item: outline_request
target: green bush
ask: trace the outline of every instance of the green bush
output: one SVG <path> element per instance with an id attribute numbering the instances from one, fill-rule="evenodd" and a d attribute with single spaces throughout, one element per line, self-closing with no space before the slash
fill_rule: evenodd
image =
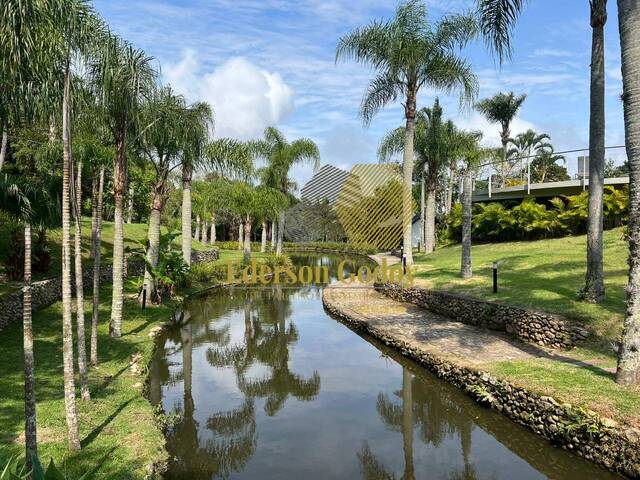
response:
<path id="1" fill-rule="evenodd" d="M 588 213 L 588 192 L 584 191 L 577 195 L 553 198 L 548 205 L 536 202 L 531 198 L 526 198 L 518 205 L 510 209 L 499 203 L 478 204 L 474 205 L 472 224 L 473 241 L 488 242 L 523 240 L 533 240 L 582 234 L 586 232 Z M 605 228 L 614 228 L 625 224 L 628 219 L 628 188 L 618 189 L 606 186 L 603 202 Z M 446 230 L 438 236 L 442 244 L 460 240 L 462 223 L 461 204 L 455 204 L 446 220 Z"/>

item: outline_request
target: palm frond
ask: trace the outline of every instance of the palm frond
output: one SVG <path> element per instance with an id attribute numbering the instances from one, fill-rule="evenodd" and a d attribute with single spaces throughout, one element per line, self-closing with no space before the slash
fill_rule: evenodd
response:
<path id="1" fill-rule="evenodd" d="M 527 0 L 477 0 L 478 14 L 481 33 L 487 45 L 497 56 L 501 65 L 504 61 L 512 58 L 512 37 L 514 28 Z"/>

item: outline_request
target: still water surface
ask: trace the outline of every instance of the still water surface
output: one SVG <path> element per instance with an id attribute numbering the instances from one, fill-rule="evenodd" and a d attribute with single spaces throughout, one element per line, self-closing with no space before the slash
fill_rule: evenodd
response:
<path id="1" fill-rule="evenodd" d="M 619 478 L 558 448 L 494 412 L 479 407 L 458 390 L 370 339 L 361 337 L 323 312 L 320 286 L 275 287 L 218 289 L 189 301 L 189 323 L 162 336 L 151 371 L 151 398 L 178 419 L 166 438 L 173 460 L 166 478 L 173 479 L 383 479 L 610 479 Z M 325 264 L 335 269 L 341 258 L 329 256 L 294 256 L 297 265 Z"/>

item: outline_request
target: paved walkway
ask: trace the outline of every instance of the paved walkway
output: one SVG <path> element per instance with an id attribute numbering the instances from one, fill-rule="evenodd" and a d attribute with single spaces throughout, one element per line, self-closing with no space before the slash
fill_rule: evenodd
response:
<path id="1" fill-rule="evenodd" d="M 525 359 L 549 356 L 549 352 L 537 346 L 526 344 L 499 332 L 491 331 L 453 321 L 412 304 L 400 302 L 390 299 L 369 286 L 339 283 L 324 288 L 323 301 L 328 305 L 357 320 L 365 322 L 371 326 L 411 345 L 441 358 L 445 358 L 469 366 L 478 366 L 495 361 Z"/>

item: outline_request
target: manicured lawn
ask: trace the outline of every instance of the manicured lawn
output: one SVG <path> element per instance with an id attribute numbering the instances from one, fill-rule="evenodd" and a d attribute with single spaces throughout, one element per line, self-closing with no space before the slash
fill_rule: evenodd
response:
<path id="1" fill-rule="evenodd" d="M 110 316 L 110 285 L 105 286 L 101 293 L 99 345 L 99 367 L 90 369 L 91 402 L 84 403 L 78 399 L 78 406 L 82 451 L 76 454 L 68 451 L 64 410 L 61 329 L 61 302 L 34 314 L 37 414 L 39 453 L 45 463 L 52 456 L 58 464 L 63 462 L 69 472 L 76 476 L 93 471 L 89 478 L 120 479 L 143 479 L 146 473 L 146 465 L 166 459 L 163 435 L 155 425 L 152 406 L 142 395 L 143 375 L 132 373 L 128 362 L 134 354 L 142 354 L 142 365 L 148 364 L 154 345 L 148 336 L 149 330 L 155 325 L 168 319 L 171 311 L 168 305 L 148 309 L 143 312 L 132 297 L 133 285 L 128 281 L 124 315 L 123 338 L 113 340 L 108 334 L 108 323 Z M 23 447 L 20 443 L 24 427 L 22 340 L 21 323 L 15 323 L 0 334 L 0 389 L 3 393 L 0 402 L 0 458 L 23 453 Z M 90 302 L 86 302 L 87 318 L 90 322 Z"/>
<path id="2" fill-rule="evenodd" d="M 561 314 L 587 326 L 593 331 L 592 338 L 569 352 L 558 352 L 565 360 L 542 359 L 498 362 L 486 368 L 499 376 L 534 391 L 553 396 L 561 401 L 583 406 L 620 421 L 640 427 L 640 388 L 624 388 L 615 383 L 616 354 L 612 343 L 620 337 L 624 317 L 628 246 L 622 229 L 613 229 L 604 233 L 604 249 L 606 298 L 602 303 L 593 304 L 580 301 L 577 295 L 584 282 L 586 255 L 586 236 L 579 236 L 537 241 L 473 245 L 472 254 L 474 277 L 466 282 L 459 277 L 460 259 L 460 245 L 441 248 L 431 255 L 416 254 L 416 286 L 458 292 L 474 296 Z M 499 261 L 499 287 L 497 295 L 492 293 L 492 264 Z"/>
<path id="3" fill-rule="evenodd" d="M 628 269 L 627 265 L 628 245 L 623 236 L 623 229 L 615 229 L 604 232 L 604 256 L 606 299 L 597 305 L 578 300 L 577 294 L 584 283 L 586 256 L 586 236 L 579 236 L 527 242 L 516 242 L 476 245 L 472 247 L 473 278 L 465 282 L 459 277 L 460 261 L 460 245 L 445 247 L 430 255 L 416 255 L 417 285 L 437 289 L 454 291 L 503 302 L 511 303 L 545 311 L 559 313 L 583 322 L 595 331 L 598 336 L 610 341 L 620 335 L 625 306 L 625 291 Z M 499 263 L 499 286 L 497 295 L 492 293 L 492 264 L 495 260 Z"/>

